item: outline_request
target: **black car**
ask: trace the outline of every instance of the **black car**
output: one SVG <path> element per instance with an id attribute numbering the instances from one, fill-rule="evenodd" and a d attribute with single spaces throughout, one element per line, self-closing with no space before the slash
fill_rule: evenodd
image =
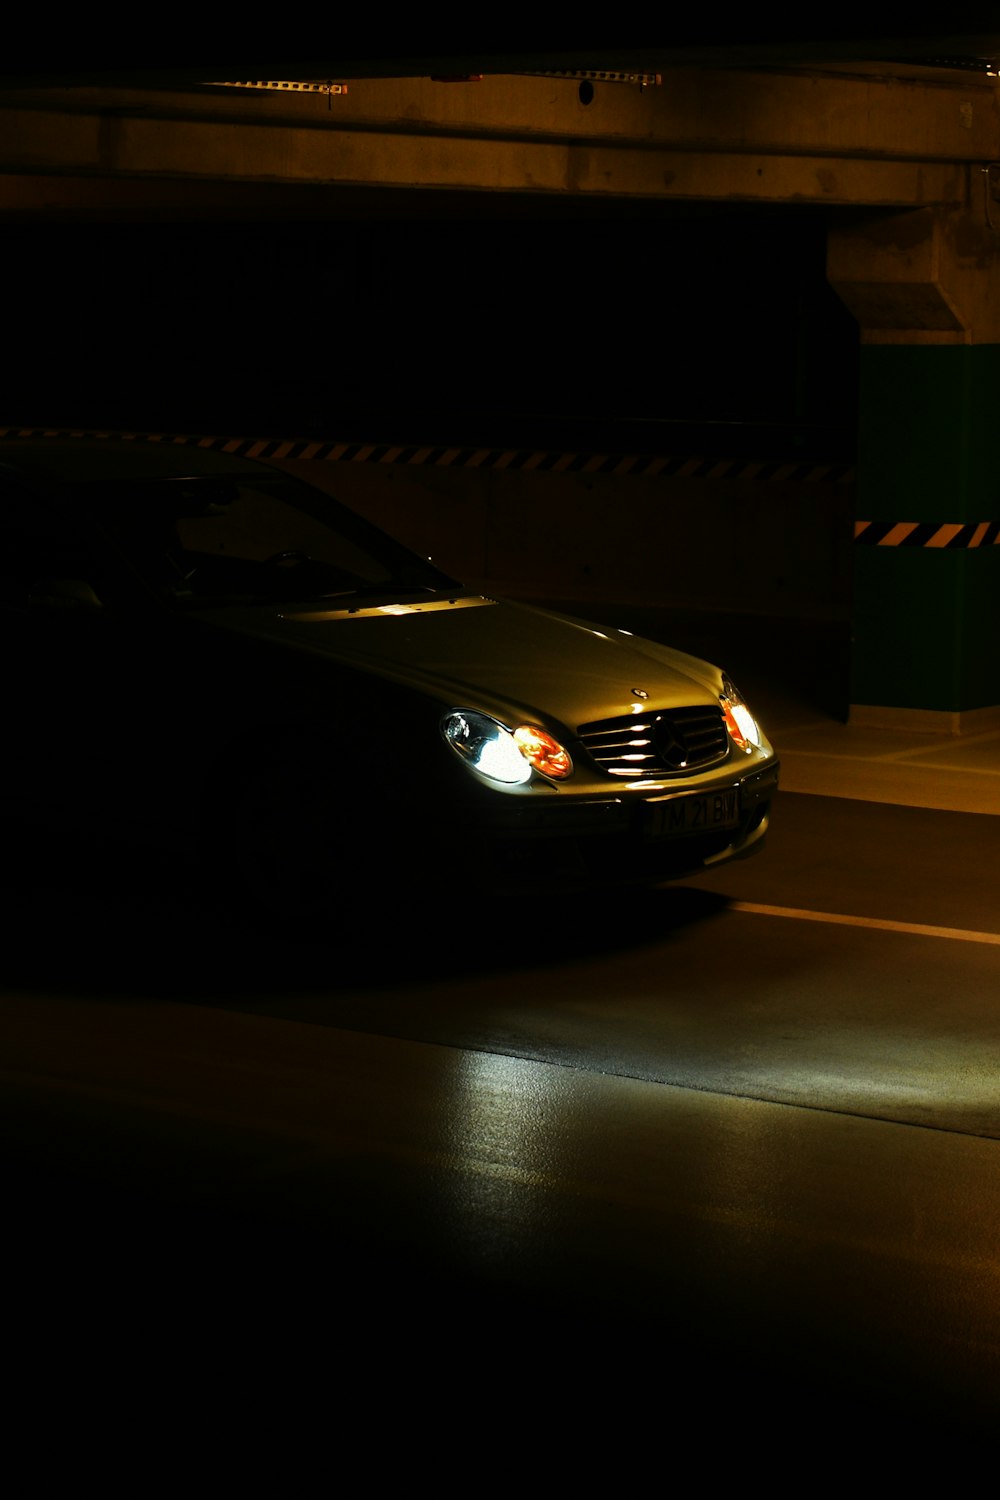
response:
<path id="1" fill-rule="evenodd" d="M 0 579 L 7 699 L 0 812 L 89 839 L 127 838 L 229 866 L 233 876 L 279 910 L 320 913 L 346 891 L 370 890 L 399 870 L 464 891 L 503 884 L 552 890 L 675 878 L 758 848 L 767 828 L 779 767 L 765 734 L 724 671 L 694 657 L 617 630 L 471 592 L 331 498 L 273 466 L 193 444 L 106 438 L 17 438 L 0 441 Z"/>

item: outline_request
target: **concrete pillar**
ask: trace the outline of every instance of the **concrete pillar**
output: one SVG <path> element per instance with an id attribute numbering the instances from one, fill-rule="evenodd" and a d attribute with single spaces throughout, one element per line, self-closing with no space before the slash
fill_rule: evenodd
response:
<path id="1" fill-rule="evenodd" d="M 1000 212 L 994 229 L 988 179 L 979 208 L 949 211 L 926 209 L 890 215 L 830 232 L 827 270 L 832 285 L 861 325 L 861 350 L 858 476 L 853 582 L 853 646 L 850 721 L 962 733 L 1000 721 Z"/>

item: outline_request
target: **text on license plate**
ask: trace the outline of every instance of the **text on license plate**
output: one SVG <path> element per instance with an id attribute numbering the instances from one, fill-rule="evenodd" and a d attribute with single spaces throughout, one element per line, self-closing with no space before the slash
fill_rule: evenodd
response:
<path id="1" fill-rule="evenodd" d="M 645 833 L 648 838 L 666 838 L 728 829 L 736 826 L 739 819 L 739 793 L 737 788 L 726 788 L 715 792 L 698 795 L 683 795 L 647 805 Z"/>

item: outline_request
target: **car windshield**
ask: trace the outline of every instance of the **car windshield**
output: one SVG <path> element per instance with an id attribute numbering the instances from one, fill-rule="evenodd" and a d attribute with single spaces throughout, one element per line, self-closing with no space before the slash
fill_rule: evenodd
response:
<path id="1" fill-rule="evenodd" d="M 82 486 L 92 518 L 148 583 L 172 602 L 205 605 L 294 602 L 342 596 L 435 590 L 455 586 L 447 576 L 331 498 L 282 474 L 248 478 L 189 477 L 143 482 L 86 484 Z"/>

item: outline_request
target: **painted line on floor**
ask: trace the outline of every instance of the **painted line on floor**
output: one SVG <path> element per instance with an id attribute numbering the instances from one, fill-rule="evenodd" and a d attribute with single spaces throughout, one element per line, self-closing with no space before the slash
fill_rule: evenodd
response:
<path id="1" fill-rule="evenodd" d="M 905 922 L 774 906 L 738 901 L 730 903 L 729 910 L 838 925 L 842 925 L 1000 946 L 1000 934 Z"/>

